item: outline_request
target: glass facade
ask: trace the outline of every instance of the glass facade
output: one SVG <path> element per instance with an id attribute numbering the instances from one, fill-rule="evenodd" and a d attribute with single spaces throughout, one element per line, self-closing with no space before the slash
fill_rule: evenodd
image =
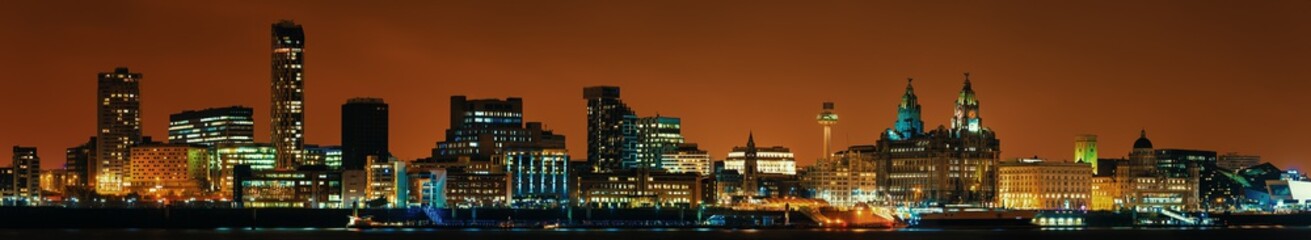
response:
<path id="1" fill-rule="evenodd" d="M 240 106 L 231 107 L 206 109 L 197 111 L 187 111 L 170 115 L 168 142 L 178 144 L 197 144 L 209 146 L 221 143 L 254 143 L 254 130 L 253 109 Z"/>

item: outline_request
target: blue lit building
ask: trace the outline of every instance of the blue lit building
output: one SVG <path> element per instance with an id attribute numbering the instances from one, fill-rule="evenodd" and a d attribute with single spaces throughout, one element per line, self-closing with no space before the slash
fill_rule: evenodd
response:
<path id="1" fill-rule="evenodd" d="M 588 164 L 594 167 L 592 171 L 605 172 L 625 169 L 624 163 L 637 163 L 639 139 L 636 123 L 638 119 L 633 110 L 626 105 L 620 98 L 620 88 L 613 86 L 594 86 L 584 88 L 583 97 L 587 100 L 588 134 Z"/>
<path id="2" fill-rule="evenodd" d="M 887 135 L 889 140 L 902 140 L 922 135 L 924 130 L 921 118 L 921 107 L 919 104 L 912 85 L 913 79 L 908 79 L 908 83 L 904 94 L 898 107 L 897 120 L 894 125 L 894 129 L 887 129 Z"/>
<path id="3" fill-rule="evenodd" d="M 508 179 L 510 204 L 529 205 L 565 201 L 568 197 L 568 153 L 565 147 L 565 137 L 544 129 L 543 124 L 535 122 L 523 123 L 521 98 L 468 100 L 463 96 L 452 96 L 451 101 L 451 127 L 447 129 L 445 141 L 439 142 L 433 152 L 432 161 L 454 169 L 448 172 L 449 176 L 462 176 L 466 179 L 496 179 L 494 175 L 503 175 Z M 482 204 L 498 202 L 489 197 L 473 194 L 475 200 L 451 199 L 460 202 L 476 202 Z M 456 185 L 446 190 L 469 190 Z M 478 180 L 470 183 L 484 184 L 490 182 Z M 453 181 L 449 183 L 464 183 Z"/>

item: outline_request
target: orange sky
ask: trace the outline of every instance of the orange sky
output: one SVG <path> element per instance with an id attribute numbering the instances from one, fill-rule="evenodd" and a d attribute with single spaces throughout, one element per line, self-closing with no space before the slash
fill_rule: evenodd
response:
<path id="1" fill-rule="evenodd" d="M 1071 159 L 1074 134 L 1100 134 L 1102 156 L 1124 156 L 1141 128 L 1145 128 L 1157 147 L 1196 148 L 1259 154 L 1282 167 L 1307 167 L 1311 112 L 1302 106 L 1311 87 L 1311 1 L 1113 1 L 1061 1 L 1056 6 L 1037 1 L 909 1 L 896 3 L 820 1 L 647 1 L 476 1 L 472 3 L 435 3 L 298 1 L 115 1 L 55 1 L 0 2 L 0 101 L 10 103 L 0 122 L 0 146 L 31 145 L 39 147 L 44 167 L 62 166 L 64 149 L 82 143 L 95 132 L 95 74 L 124 65 L 144 74 L 142 100 L 146 134 L 165 140 L 168 114 L 187 110 L 240 104 L 256 108 L 257 138 L 267 142 L 270 81 L 269 25 L 285 17 L 303 24 L 307 34 L 306 65 L 307 143 L 338 144 L 341 103 L 354 96 L 377 96 L 391 104 L 392 151 L 404 160 L 425 157 L 447 125 L 449 95 L 463 94 L 475 98 L 524 97 L 526 121 L 541 121 L 569 138 L 570 153 L 577 159 L 586 157 L 584 86 L 605 84 L 623 86 L 624 100 L 640 114 L 682 116 L 685 136 L 720 159 L 754 130 L 758 144 L 790 146 L 804 166 L 819 156 L 821 131 L 814 119 L 823 101 L 835 101 L 842 120 L 835 129 L 835 148 L 875 142 L 881 130 L 891 127 L 906 77 L 914 77 L 927 127 L 946 124 L 965 71 L 971 72 L 985 125 L 999 133 L 1005 158 L 1037 155 L 1052 159 Z"/>

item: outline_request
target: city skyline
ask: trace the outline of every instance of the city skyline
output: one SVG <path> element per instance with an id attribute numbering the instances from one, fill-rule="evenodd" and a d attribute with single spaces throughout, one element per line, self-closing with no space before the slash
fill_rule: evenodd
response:
<path id="1" fill-rule="evenodd" d="M 1311 38 L 1303 26 L 1279 25 L 1299 17 L 1277 5 L 1240 5 L 1247 8 L 1266 8 L 1265 16 L 1200 3 L 1190 6 L 1247 18 L 1248 23 L 1197 29 L 1166 29 L 1168 33 L 1152 33 L 1176 23 L 1145 12 L 1122 12 L 1129 20 L 1148 20 L 1144 26 L 1125 26 L 1123 34 L 1094 41 L 1082 37 L 1116 31 L 1107 27 L 1128 22 L 1080 22 L 1076 16 L 1024 13 L 1017 17 L 1056 18 L 1054 23 L 1013 24 L 1017 29 L 972 29 L 968 18 L 910 21 L 922 28 L 881 29 L 897 18 L 852 10 L 810 21 L 770 19 L 796 14 L 798 19 L 817 16 L 810 5 L 787 13 L 766 9 L 764 6 L 742 6 L 740 12 L 721 10 L 712 16 L 671 17 L 653 6 L 593 6 L 636 12 L 637 16 L 609 15 L 589 8 L 580 18 L 556 5 L 508 4 L 482 11 L 503 11 L 498 21 L 458 10 L 469 6 L 419 8 L 396 16 L 383 14 L 392 9 L 364 9 L 354 18 L 363 23 L 331 18 L 348 5 L 307 6 L 306 11 L 238 11 L 237 13 L 203 11 L 204 6 L 181 6 L 168 3 L 76 7 L 74 17 L 52 20 L 52 24 L 94 17 L 94 8 L 121 8 L 137 17 L 114 19 L 78 28 L 5 27 L 16 36 L 52 36 L 38 40 L 0 39 L 3 47 L 25 46 L 0 65 L 18 67 L 8 71 L 3 101 L 26 102 L 17 112 L 35 117 L 0 119 L 0 145 L 36 146 L 42 150 L 43 169 L 63 165 L 62 150 L 85 142 L 94 133 L 92 103 L 95 84 L 90 75 L 126 66 L 141 74 L 142 135 L 167 139 L 168 114 L 237 104 L 254 108 L 256 142 L 269 139 L 267 27 L 278 19 L 293 19 L 315 40 L 306 44 L 315 57 L 306 64 L 306 144 L 335 145 L 340 143 L 340 105 L 363 95 L 384 98 L 392 107 L 391 151 L 404 160 L 427 157 L 433 143 L 444 138 L 447 98 L 460 94 L 474 99 L 524 98 L 524 118 L 543 122 L 546 128 L 569 137 L 567 145 L 574 159 L 585 159 L 586 145 L 586 100 L 577 99 L 583 86 L 612 85 L 623 88 L 623 101 L 643 116 L 658 114 L 682 118 L 684 137 L 720 161 L 742 136 L 754 132 L 763 145 L 791 147 L 800 165 L 810 165 L 820 156 L 821 128 L 813 121 L 822 101 L 841 105 L 842 124 L 834 126 L 833 148 L 873 144 L 885 129 L 892 128 L 906 77 L 913 77 L 926 129 L 949 125 L 953 102 L 967 71 L 989 122 L 983 125 L 999 132 L 1002 159 L 1037 155 L 1055 160 L 1068 160 L 1077 134 L 1097 134 L 1100 157 L 1126 157 L 1132 142 L 1146 128 L 1159 148 L 1189 148 L 1262 155 L 1263 159 L 1287 168 L 1303 168 L 1298 134 L 1256 135 L 1263 132 L 1246 127 L 1259 121 L 1311 118 L 1311 113 L 1293 109 L 1291 101 L 1310 85 L 1295 78 L 1311 75 L 1311 71 L 1294 67 L 1311 48 L 1295 44 Z M 981 14 L 1010 21 L 978 7 L 1005 8 L 1003 5 L 963 7 L 960 3 L 942 9 L 896 8 L 871 10 L 933 11 L 932 17 L 951 13 Z M 421 18 L 418 9 L 449 9 L 453 15 L 426 20 L 453 20 L 459 24 L 433 21 L 436 30 L 410 19 Z M 50 7 L 5 14 L 6 23 L 37 21 Z M 86 41 L 81 38 L 126 31 L 135 38 Z M 560 12 L 505 16 L 504 13 L 554 6 Z M 1232 35 L 1210 36 L 1228 30 L 1266 38 L 1243 40 Z M 600 37 L 598 41 L 563 36 L 575 30 Z M 1286 133 L 1311 132 L 1311 127 L 1288 123 Z M 491 24 L 503 33 L 465 27 Z M 203 28 L 203 33 L 187 33 L 185 25 Z M 1060 24 L 1076 24 L 1060 31 L 1049 28 Z M 845 19 L 873 25 L 840 24 Z M 276 9 L 259 2 L 253 9 Z M 826 41 L 790 35 L 822 36 Z M 636 31 L 620 24 L 642 24 Z M 1197 53 L 1218 46 L 1222 51 Z M 754 26 L 745 19 L 765 20 Z M 687 23 L 711 23 L 697 28 Z"/>

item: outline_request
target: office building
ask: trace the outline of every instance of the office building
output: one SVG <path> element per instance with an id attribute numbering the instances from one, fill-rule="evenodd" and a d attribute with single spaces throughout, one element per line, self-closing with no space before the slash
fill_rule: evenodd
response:
<path id="1" fill-rule="evenodd" d="M 252 171 L 257 171 L 261 172 L 275 169 L 277 149 L 272 144 L 258 143 L 241 143 L 239 144 L 219 144 L 214 147 L 214 153 L 215 159 L 211 165 L 211 179 L 217 179 L 217 189 L 222 196 L 233 196 L 234 192 L 235 174 L 235 170 L 237 166 L 244 166 Z"/>
<path id="2" fill-rule="evenodd" d="M 140 143 L 142 137 L 140 105 L 140 91 L 139 82 L 143 75 L 139 73 L 132 73 L 128 68 L 120 67 L 111 72 L 98 73 L 97 124 L 97 131 L 93 169 L 91 169 L 89 179 L 94 179 L 94 186 L 97 193 L 108 195 L 121 195 L 127 193 L 125 189 L 129 158 L 129 147 Z"/>
<path id="3" fill-rule="evenodd" d="M 233 200 L 241 207 L 252 208 L 340 208 L 348 206 L 343 204 L 342 192 L 341 173 L 336 171 L 329 171 L 322 166 L 307 166 L 297 170 L 259 171 L 254 171 L 247 165 L 239 165 L 234 168 L 235 187 Z"/>
<path id="4" fill-rule="evenodd" d="M 613 86 L 594 86 L 584 88 L 583 98 L 587 100 L 588 136 L 588 164 L 593 167 L 593 171 L 612 171 L 626 168 L 623 163 L 635 163 L 637 156 L 638 135 L 636 127 L 637 115 L 620 98 L 620 88 Z"/>
<path id="5" fill-rule="evenodd" d="M 308 166 L 315 165 L 322 165 L 331 170 L 342 170 L 344 151 L 343 146 L 322 146 L 311 144 L 304 144 L 305 152 L 303 163 Z"/>
<path id="6" fill-rule="evenodd" d="M 711 176 L 713 170 L 713 164 L 710 155 L 707 151 L 699 149 L 695 143 L 685 143 L 680 145 L 675 149 L 662 154 L 662 168 L 666 171 L 672 173 L 696 173 L 702 176 Z"/>
<path id="7" fill-rule="evenodd" d="M 998 164 L 998 190 L 999 204 L 1003 207 L 1010 209 L 1043 210 L 1088 210 L 1092 204 L 1092 172 L 1090 163 L 1076 162 L 1053 162 L 1035 158 L 1029 158 L 1006 162 Z"/>
<path id="8" fill-rule="evenodd" d="M 220 108 L 212 108 L 201 110 L 190 110 L 170 115 L 168 142 L 176 144 L 197 144 L 207 146 L 223 143 L 254 143 L 254 130 L 253 109 L 242 106 L 231 106 Z"/>
<path id="9" fill-rule="evenodd" d="M 807 167 L 801 177 L 802 184 L 809 194 L 817 199 L 822 199 L 832 206 L 842 208 L 850 208 L 862 203 L 870 203 L 880 198 L 877 186 L 877 163 L 874 159 L 877 155 L 874 146 L 866 145 L 862 146 L 853 146 L 847 149 L 819 159 L 814 165 Z"/>
<path id="10" fill-rule="evenodd" d="M 658 115 L 653 117 L 642 117 L 637 120 L 638 142 L 637 152 L 638 156 L 634 162 L 622 164 L 634 168 L 639 168 L 662 169 L 662 155 L 667 152 L 675 149 L 680 144 L 684 142 L 684 138 L 681 134 L 681 120 L 678 118 Z"/>
<path id="11" fill-rule="evenodd" d="M 581 206 L 621 208 L 652 207 L 680 207 L 689 208 L 697 206 L 702 203 L 703 194 L 701 189 L 703 177 L 693 173 L 670 173 L 645 169 L 633 169 L 629 170 L 615 171 L 601 173 L 589 173 L 579 174 L 576 178 L 579 187 L 574 194 L 574 201 Z"/>
<path id="12" fill-rule="evenodd" d="M 995 202 L 996 165 L 999 161 L 1000 142 L 992 130 L 983 126 L 980 114 L 980 106 L 967 72 L 964 85 L 955 102 L 955 114 L 951 121 L 951 128 L 940 126 L 928 132 L 923 132 L 919 103 L 909 82 L 898 109 L 898 116 L 895 127 L 884 132 L 876 144 L 879 154 L 879 181 L 889 201 L 899 203 L 924 204 L 966 204 L 987 205 Z"/>
<path id="13" fill-rule="evenodd" d="M 40 159 L 37 153 L 37 148 L 33 147 L 14 146 L 12 150 L 12 159 L 11 166 L 13 170 L 12 196 L 18 199 L 36 200 L 41 197 L 40 178 L 41 172 Z"/>
<path id="14" fill-rule="evenodd" d="M 1157 170 L 1169 177 L 1178 178 L 1186 178 L 1190 176 L 1189 168 L 1196 168 L 1205 165 L 1215 165 L 1217 162 L 1217 156 L 1216 151 L 1180 149 L 1155 149 L 1154 157 L 1156 158 Z"/>
<path id="15" fill-rule="evenodd" d="M 214 157 L 204 145 L 153 143 L 143 143 L 131 148 L 130 159 L 130 181 L 129 190 L 139 195 L 153 199 L 184 199 L 194 197 L 202 197 L 209 193 L 211 183 L 210 166 Z"/>
<path id="16" fill-rule="evenodd" d="M 470 100 L 463 96 L 452 96 L 450 108 L 450 126 L 446 131 L 445 140 L 437 143 L 433 151 L 433 158 L 438 161 L 468 161 L 490 163 L 491 159 L 501 154 L 502 147 L 512 143 L 527 143 L 532 141 L 523 126 L 523 103 L 521 98 L 493 99 L 480 99 Z"/>
<path id="17" fill-rule="evenodd" d="M 377 201 L 385 204 L 385 207 L 392 208 L 402 208 L 407 207 L 409 194 L 408 191 L 409 183 L 407 171 L 407 163 L 386 157 L 374 155 L 369 155 L 366 160 L 367 171 L 365 169 L 367 186 L 364 194 L 369 201 Z"/>
<path id="18" fill-rule="evenodd" d="M 302 26 L 289 20 L 283 20 L 272 25 L 272 54 L 271 115 L 271 142 L 277 150 L 277 158 L 276 169 L 291 170 L 300 166 L 304 152 L 303 148 L 304 140 L 304 93 L 303 70 L 305 42 L 305 35 Z"/>
<path id="19" fill-rule="evenodd" d="M 565 201 L 568 196 L 568 154 L 565 144 L 565 137 L 545 129 L 542 123 L 534 122 L 523 123 L 523 102 L 520 98 L 468 100 L 463 96 L 452 96 L 451 101 L 451 128 L 447 129 L 445 141 L 439 142 L 433 152 L 434 161 L 462 169 L 447 172 L 448 175 L 467 179 L 447 181 L 447 191 L 461 191 L 482 186 L 476 181 L 493 180 L 499 184 L 498 176 L 474 176 L 478 174 L 497 175 L 508 175 L 511 197 L 503 202 L 494 195 L 463 195 L 469 199 L 446 199 L 467 206 L 476 206 L 488 204 L 534 204 Z"/>
<path id="20" fill-rule="evenodd" d="M 368 156 L 389 156 L 389 107 L 381 98 L 353 98 L 341 106 L 342 114 L 341 142 L 342 158 L 341 168 L 351 170 L 363 170 Z"/>
<path id="21" fill-rule="evenodd" d="M 1261 157 L 1257 155 L 1248 155 L 1231 152 L 1217 157 L 1217 166 L 1228 170 L 1235 171 L 1245 168 L 1257 165 L 1261 163 Z"/>

